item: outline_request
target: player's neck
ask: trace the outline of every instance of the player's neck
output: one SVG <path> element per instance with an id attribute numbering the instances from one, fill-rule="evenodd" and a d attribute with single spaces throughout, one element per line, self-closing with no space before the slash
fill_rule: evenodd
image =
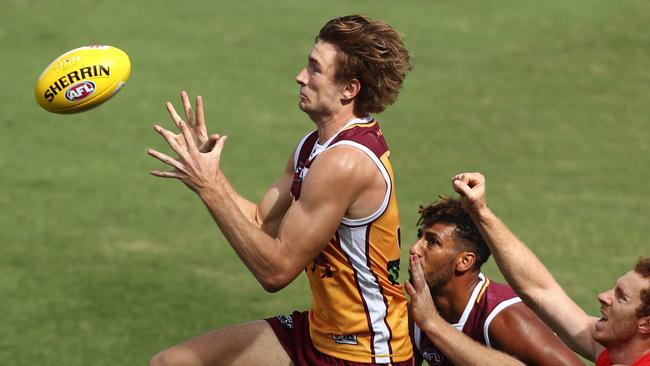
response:
<path id="1" fill-rule="evenodd" d="M 647 354 L 650 353 L 650 338 L 640 338 L 638 334 L 630 340 L 626 342 L 608 346 L 609 356 L 612 364 L 631 365 L 633 362 Z"/>
<path id="2" fill-rule="evenodd" d="M 441 291 L 433 297 L 439 312 L 443 318 L 452 324 L 457 323 L 460 319 L 472 294 L 473 289 L 480 280 L 476 273 L 466 273 L 457 277 L 453 277 Z"/>
<path id="3" fill-rule="evenodd" d="M 323 116 L 320 118 L 314 120 L 315 124 L 317 125 L 319 137 L 319 143 L 323 144 L 336 134 L 350 121 L 358 117 L 354 114 L 352 110 L 347 109 L 343 109 L 332 115 Z"/>

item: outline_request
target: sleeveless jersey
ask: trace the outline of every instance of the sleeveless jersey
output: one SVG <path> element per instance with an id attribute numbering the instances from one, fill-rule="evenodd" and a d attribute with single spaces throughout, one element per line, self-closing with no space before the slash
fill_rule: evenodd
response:
<path id="1" fill-rule="evenodd" d="M 596 361 L 595 366 L 609 366 L 613 365 L 609 357 L 609 353 L 607 349 L 604 349 L 599 355 Z M 642 356 L 631 364 L 631 366 L 650 366 L 650 353 L 649 353 Z"/>
<path id="2" fill-rule="evenodd" d="M 392 169 L 388 159 L 389 151 L 378 124 L 371 116 L 351 120 L 336 135 L 321 145 L 317 143 L 319 137 L 316 130 L 302 139 L 295 152 L 294 163 L 295 173 L 291 191 L 294 200 L 299 200 L 303 181 L 311 165 L 323 151 L 342 145 L 355 147 L 369 156 L 381 173 L 386 183 L 386 190 L 382 204 L 378 210 L 366 218 L 354 219 L 343 217 L 337 230 L 324 250 L 305 268 L 312 293 L 312 305 L 309 314 L 310 334 L 314 345 L 319 351 L 336 358 L 350 361 L 381 364 L 404 361 L 412 358 L 412 348 L 408 333 L 407 302 L 401 285 L 398 281 L 400 253 L 398 212 L 394 189 Z"/>
<path id="3" fill-rule="evenodd" d="M 452 325 L 476 341 L 491 347 L 488 331 L 491 321 L 503 310 L 509 306 L 522 301 L 509 286 L 502 284 L 492 282 L 481 273 L 479 273 L 479 282 L 475 287 L 462 315 L 458 323 Z M 444 357 L 444 354 L 435 348 L 427 336 L 414 323 L 413 341 L 420 354 L 431 366 L 454 365 Z"/>

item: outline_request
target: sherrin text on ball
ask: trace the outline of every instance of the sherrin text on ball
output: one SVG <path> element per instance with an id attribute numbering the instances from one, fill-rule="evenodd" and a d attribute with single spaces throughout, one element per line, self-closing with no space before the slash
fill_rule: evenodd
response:
<path id="1" fill-rule="evenodd" d="M 35 97 L 39 105 L 50 112 L 67 114 L 81 112 L 104 103 L 119 91 L 129 78 L 131 67 L 128 55 L 120 49 L 106 45 L 92 45 L 75 49 L 65 53 L 54 60 L 40 75 L 35 85 Z"/>

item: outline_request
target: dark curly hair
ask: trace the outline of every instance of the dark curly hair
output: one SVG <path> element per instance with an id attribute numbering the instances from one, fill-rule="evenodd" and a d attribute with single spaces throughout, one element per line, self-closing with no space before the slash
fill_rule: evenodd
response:
<path id="1" fill-rule="evenodd" d="M 421 206 L 419 212 L 421 216 L 417 222 L 418 230 L 418 237 L 421 237 L 425 229 L 430 227 L 436 223 L 442 223 L 449 224 L 454 226 L 453 236 L 455 240 L 459 245 L 459 250 L 473 252 L 476 256 L 476 261 L 472 270 L 479 270 L 482 265 L 486 262 L 490 255 L 490 250 L 480 232 L 469 215 L 462 206 L 459 200 L 441 196 L 440 200 L 425 207 Z"/>
<path id="2" fill-rule="evenodd" d="M 336 69 L 334 78 L 337 83 L 343 83 L 355 78 L 360 81 L 361 89 L 355 100 L 355 114 L 362 116 L 372 113 L 377 113 L 381 112 L 395 101 L 401 88 L 407 73 L 411 68 L 409 51 L 404 47 L 402 35 L 384 21 L 372 19 L 364 15 L 349 15 L 330 20 L 320 31 L 315 41 L 321 40 L 335 45 L 338 49 L 335 67 Z"/>
<path id="3" fill-rule="evenodd" d="M 640 296 L 642 303 L 637 312 L 639 317 L 650 315 L 650 286 L 641 291 Z M 634 271 L 644 278 L 650 280 L 650 257 L 640 257 L 635 267 Z"/>

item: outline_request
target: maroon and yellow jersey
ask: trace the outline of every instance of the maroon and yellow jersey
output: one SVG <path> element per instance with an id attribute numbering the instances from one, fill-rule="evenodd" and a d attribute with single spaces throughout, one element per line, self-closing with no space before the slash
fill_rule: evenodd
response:
<path id="1" fill-rule="evenodd" d="M 493 319 L 503 310 L 513 304 L 521 302 L 521 300 L 512 289 L 509 285 L 492 282 L 481 273 L 479 273 L 479 282 L 475 287 L 460 319 L 457 323 L 452 325 L 479 343 L 492 347 L 489 336 L 489 327 Z M 443 356 L 444 350 L 438 350 L 424 333 L 414 323 L 413 340 L 418 353 L 432 366 L 448 366 L 453 364 Z"/>
<path id="2" fill-rule="evenodd" d="M 312 164 L 322 152 L 335 146 L 345 145 L 357 148 L 369 156 L 382 174 L 386 184 L 385 196 L 380 208 L 368 217 L 357 219 L 343 217 L 336 232 L 325 249 L 307 266 L 306 270 L 312 292 L 312 305 L 309 314 L 310 334 L 314 345 L 319 351 L 337 358 L 358 362 L 390 363 L 408 360 L 412 357 L 412 348 L 408 332 L 407 301 L 401 285 L 398 281 L 400 256 L 399 223 L 392 168 L 388 159 L 389 151 L 378 124 L 370 117 L 353 119 L 327 142 L 318 145 L 318 132 L 314 131 L 303 138 L 297 148 L 294 159 L 295 173 L 291 193 L 295 200 L 299 200 L 303 180 Z"/>

